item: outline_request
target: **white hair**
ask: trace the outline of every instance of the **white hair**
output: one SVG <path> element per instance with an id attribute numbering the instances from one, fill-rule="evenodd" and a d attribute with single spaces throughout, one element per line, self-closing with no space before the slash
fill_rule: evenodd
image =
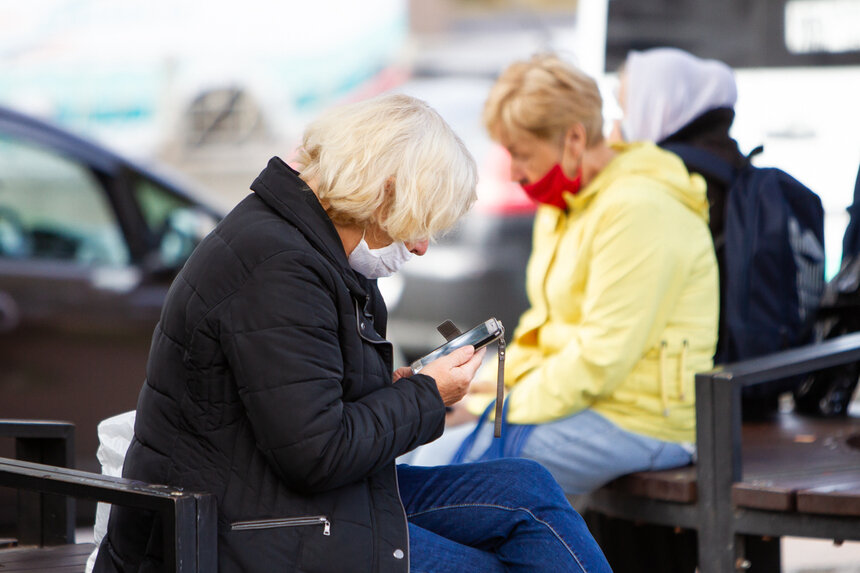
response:
<path id="1" fill-rule="evenodd" d="M 474 160 L 461 140 L 439 114 L 424 102 L 407 95 L 392 94 L 381 96 L 331 109 L 307 127 L 296 158 L 305 181 L 315 181 L 317 195 L 334 222 L 364 227 L 375 223 L 395 241 L 430 240 L 450 227 L 467 212 L 476 199 L 477 168 Z"/>

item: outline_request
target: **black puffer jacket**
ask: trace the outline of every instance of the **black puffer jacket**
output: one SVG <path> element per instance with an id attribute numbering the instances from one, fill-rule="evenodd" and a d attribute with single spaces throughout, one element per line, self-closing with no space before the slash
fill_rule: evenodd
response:
<path id="1" fill-rule="evenodd" d="M 407 522 L 397 488 L 394 458 L 442 434 L 445 410 L 433 380 L 420 374 L 392 383 L 391 345 L 384 340 L 386 311 L 375 284 L 351 270 L 335 229 L 313 193 L 284 162 L 274 157 L 252 186 L 255 193 L 243 200 L 199 246 L 171 287 L 152 343 L 147 377 L 138 402 L 135 436 L 123 466 L 126 477 L 213 493 L 218 497 L 219 570 L 234 572 L 404 572 L 408 570 Z M 149 517 L 133 510 L 116 508 L 98 562 L 107 570 L 156 571 L 161 569 L 160 527 Z M 311 525 L 286 525 L 264 529 L 235 529 L 235 523 L 276 518 L 288 520 L 319 516 Z"/>

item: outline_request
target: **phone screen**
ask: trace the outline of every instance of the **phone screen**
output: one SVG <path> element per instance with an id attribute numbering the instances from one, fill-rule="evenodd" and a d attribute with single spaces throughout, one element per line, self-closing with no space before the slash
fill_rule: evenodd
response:
<path id="1" fill-rule="evenodd" d="M 421 358 L 412 363 L 411 368 L 416 373 L 429 363 L 452 352 L 461 346 L 472 345 L 478 350 L 500 337 L 504 331 L 502 327 L 501 322 L 494 318 L 491 318 L 443 345 L 437 348 Z"/>

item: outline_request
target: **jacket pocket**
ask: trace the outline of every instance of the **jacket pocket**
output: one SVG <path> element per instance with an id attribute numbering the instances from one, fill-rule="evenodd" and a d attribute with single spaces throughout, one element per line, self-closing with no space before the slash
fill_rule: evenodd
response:
<path id="1" fill-rule="evenodd" d="M 257 520 L 239 521 L 231 523 L 231 531 L 255 530 L 317 525 L 323 527 L 323 535 L 330 536 L 331 523 L 326 516 L 307 516 L 309 517 L 280 518 Z"/>

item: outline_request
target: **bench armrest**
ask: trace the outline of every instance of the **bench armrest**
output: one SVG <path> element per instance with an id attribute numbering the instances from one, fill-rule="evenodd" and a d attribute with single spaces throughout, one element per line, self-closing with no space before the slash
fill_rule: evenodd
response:
<path id="1" fill-rule="evenodd" d="M 47 493 L 90 499 L 158 512 L 162 519 L 164 534 L 164 558 L 169 570 L 180 572 L 217 570 L 217 513 L 214 495 L 184 491 L 180 488 L 148 484 L 141 482 L 31 462 L 0 458 L 0 486 L 4 486 Z"/>
<path id="2" fill-rule="evenodd" d="M 789 377 L 801 375 L 831 367 L 860 360 L 860 332 L 849 334 L 822 342 L 809 345 L 719 367 L 711 371 L 699 374 L 697 376 L 709 377 L 727 381 L 738 386 L 751 386 L 768 383 Z"/>
<path id="3" fill-rule="evenodd" d="M 743 387 L 769 384 L 790 377 L 803 375 L 823 369 L 860 360 L 860 333 L 852 333 L 820 343 L 810 345 L 716 368 L 711 371 L 696 375 L 697 444 L 701 468 L 699 478 L 712 474 L 715 486 L 728 491 L 732 483 L 742 480 L 741 443 L 742 426 L 741 409 L 741 391 Z"/>

